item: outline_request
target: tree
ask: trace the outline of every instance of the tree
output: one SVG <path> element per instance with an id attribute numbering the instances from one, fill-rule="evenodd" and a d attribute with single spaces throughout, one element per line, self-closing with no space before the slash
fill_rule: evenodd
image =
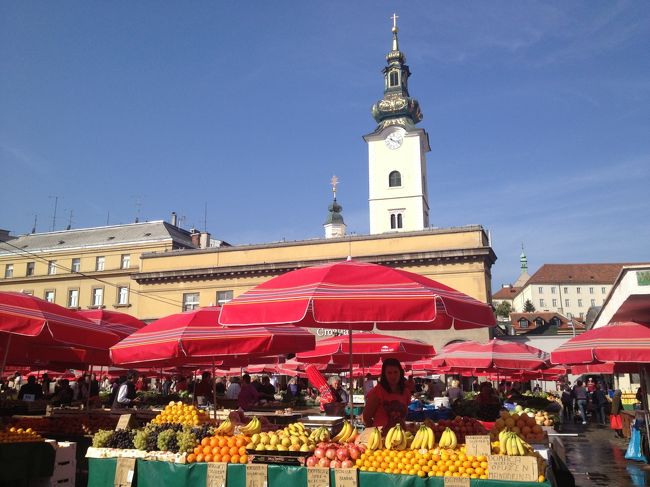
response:
<path id="1" fill-rule="evenodd" d="M 530 300 L 526 300 L 524 304 L 524 312 L 533 312 L 536 310 L 534 305 L 533 304 Z"/>
<path id="2" fill-rule="evenodd" d="M 512 311 L 512 307 L 509 301 L 502 301 L 497 305 L 495 309 L 495 313 L 497 317 L 508 318 L 509 318 L 510 314 Z"/>

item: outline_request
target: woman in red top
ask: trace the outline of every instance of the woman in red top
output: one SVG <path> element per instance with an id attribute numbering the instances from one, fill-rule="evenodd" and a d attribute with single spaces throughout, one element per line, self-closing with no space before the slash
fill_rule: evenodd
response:
<path id="1" fill-rule="evenodd" d="M 390 358 L 384 361 L 379 382 L 368 394 L 363 413 L 364 425 L 369 426 L 389 428 L 398 423 L 404 424 L 411 398 L 411 391 L 408 387 L 403 368 L 398 360 Z"/>

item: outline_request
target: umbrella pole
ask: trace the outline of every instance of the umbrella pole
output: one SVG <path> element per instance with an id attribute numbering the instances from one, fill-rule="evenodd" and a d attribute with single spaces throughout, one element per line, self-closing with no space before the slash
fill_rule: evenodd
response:
<path id="1" fill-rule="evenodd" d="M 10 346 L 11 338 L 11 334 L 7 334 L 7 342 L 4 355 L 3 354 L 3 359 L 2 364 L 0 370 L 0 379 L 4 379 L 4 376 L 8 353 Z"/>
<path id="2" fill-rule="evenodd" d="M 86 407 L 86 411 L 89 411 L 90 407 L 90 389 L 92 382 L 92 377 L 93 365 L 89 365 L 89 381 L 87 385 L 87 394 Z"/>
<path id="3" fill-rule="evenodd" d="M 213 419 L 217 420 L 216 419 L 216 386 L 216 382 L 215 363 L 214 358 L 213 356 L 212 363 L 212 385 L 213 407 Z"/>
<path id="4" fill-rule="evenodd" d="M 352 326 L 353 325 L 349 324 L 349 391 L 348 404 L 350 411 L 350 421 L 353 422 L 354 420 L 353 397 L 353 364 L 352 335 Z"/>

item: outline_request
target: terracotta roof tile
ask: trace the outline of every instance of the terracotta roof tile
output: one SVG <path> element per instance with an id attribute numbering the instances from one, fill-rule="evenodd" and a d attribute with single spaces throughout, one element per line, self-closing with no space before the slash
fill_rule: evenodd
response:
<path id="1" fill-rule="evenodd" d="M 513 299 L 519 292 L 521 288 L 515 287 L 503 287 L 491 297 L 494 299 Z"/>
<path id="2" fill-rule="evenodd" d="M 622 263 L 604 263 L 600 264 L 545 264 L 536 272 L 531 277 L 527 284 L 556 284 L 565 283 L 586 284 L 590 283 L 601 284 L 613 284 L 623 266 L 636 264 Z"/>

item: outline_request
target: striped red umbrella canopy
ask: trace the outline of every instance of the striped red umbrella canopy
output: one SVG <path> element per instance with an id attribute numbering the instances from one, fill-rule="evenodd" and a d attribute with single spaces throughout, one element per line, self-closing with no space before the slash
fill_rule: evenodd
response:
<path id="1" fill-rule="evenodd" d="M 401 361 L 413 361 L 428 357 L 432 357 L 435 353 L 433 346 L 417 340 L 380 334 L 364 333 L 354 333 L 352 337 L 353 348 L 350 347 L 350 338 L 346 334 L 317 341 L 314 350 L 296 353 L 296 360 L 302 362 L 343 364 L 348 363 L 351 355 L 353 363 L 359 366 L 371 366 L 377 364 L 380 360 L 388 358 L 395 358 Z"/>
<path id="2" fill-rule="evenodd" d="M 493 339 L 486 343 L 481 343 L 469 341 L 454 343 L 444 347 L 442 351 L 431 360 L 432 367 L 450 367 L 456 369 L 469 369 L 476 370 L 481 369 L 496 372 L 501 369 L 516 370 L 533 370 L 544 366 L 548 361 L 548 354 L 534 347 L 521 343 Z"/>
<path id="3" fill-rule="evenodd" d="M 315 337 L 306 331 L 293 326 L 275 327 L 271 328 L 262 326 L 233 329 L 218 325 L 219 307 L 209 307 L 183 313 L 171 315 L 153 322 L 111 347 L 111 356 L 115 364 L 137 364 L 173 366 L 191 363 L 199 363 L 212 359 L 217 360 L 247 356 L 265 356 L 282 354 L 312 349 L 315 345 Z"/>
<path id="4" fill-rule="evenodd" d="M 120 338 L 125 338 L 146 325 L 146 323 L 126 313 L 101 309 L 95 309 L 93 310 L 81 310 L 76 312 L 81 316 L 120 336 Z"/>
<path id="5" fill-rule="evenodd" d="M 645 364 L 650 363 L 650 325 L 633 322 L 615 322 L 603 327 L 590 330 L 570 339 L 551 353 L 551 362 L 557 364 L 594 364 L 608 362 L 634 364 Z"/>
<path id="6" fill-rule="evenodd" d="M 382 330 L 445 329 L 451 328 L 464 329 L 495 326 L 495 315 L 488 305 L 447 286 L 417 274 L 376 264 L 348 260 L 291 271 L 267 281 L 224 304 L 219 323 L 228 326 L 273 325 L 289 323 L 307 327 L 338 328 L 371 331 L 375 326 Z"/>

